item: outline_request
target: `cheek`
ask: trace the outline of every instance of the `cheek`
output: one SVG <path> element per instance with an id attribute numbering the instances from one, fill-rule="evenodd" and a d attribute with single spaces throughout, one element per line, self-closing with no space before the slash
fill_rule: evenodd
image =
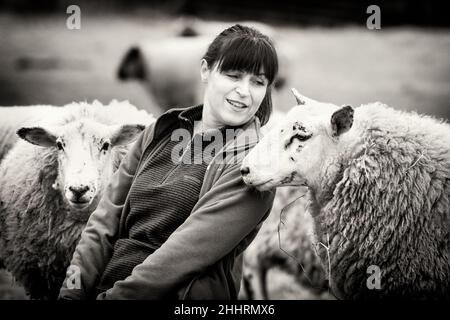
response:
<path id="1" fill-rule="evenodd" d="M 226 93 L 233 89 L 233 83 L 230 81 L 221 77 L 215 77 L 208 83 L 209 85 L 207 88 L 208 92 L 211 96 L 218 97 L 225 94 Z"/>
<path id="2" fill-rule="evenodd" d="M 260 87 L 253 89 L 253 103 L 254 107 L 259 108 L 265 96 L 267 89 L 268 88 L 264 87 L 258 88 Z"/>
<path id="3" fill-rule="evenodd" d="M 59 156 L 58 159 L 58 172 L 60 176 L 63 176 L 64 174 L 63 168 L 66 168 L 67 166 L 67 162 L 65 158 L 66 157 Z"/>

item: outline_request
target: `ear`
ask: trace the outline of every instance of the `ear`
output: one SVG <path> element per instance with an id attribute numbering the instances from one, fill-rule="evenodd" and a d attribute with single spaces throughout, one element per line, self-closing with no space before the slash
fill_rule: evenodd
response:
<path id="1" fill-rule="evenodd" d="M 286 82 L 286 78 L 284 77 L 277 77 L 274 82 L 274 87 L 276 90 L 280 90 L 285 86 Z"/>
<path id="2" fill-rule="evenodd" d="M 111 141 L 111 145 L 113 146 L 117 146 L 126 145 L 136 140 L 141 132 L 145 129 L 145 125 L 135 124 L 128 124 L 126 125 L 118 126 L 113 132 L 110 139 Z"/>
<path id="3" fill-rule="evenodd" d="M 193 24 L 188 25 L 184 26 L 184 28 L 179 32 L 179 36 L 182 37 L 196 37 L 200 35 L 200 33 L 195 28 Z"/>
<path id="4" fill-rule="evenodd" d="M 45 129 L 41 127 L 22 127 L 16 132 L 19 137 L 28 142 L 35 145 L 45 147 L 51 147 L 56 145 L 57 136 Z"/>
<path id="5" fill-rule="evenodd" d="M 145 66 L 144 59 L 141 53 L 141 50 L 137 47 L 131 47 L 128 51 L 122 60 L 119 66 L 117 77 L 121 80 L 134 79 L 144 80 L 147 78 L 147 74 Z"/>
<path id="6" fill-rule="evenodd" d="M 345 106 L 333 113 L 332 117 L 331 118 L 331 122 L 332 136 L 335 137 L 339 136 L 344 133 L 346 132 L 352 127 L 353 121 L 354 109 L 350 106 Z"/>
<path id="7" fill-rule="evenodd" d="M 204 59 L 202 59 L 201 62 L 200 71 L 201 81 L 205 83 L 206 83 L 209 77 L 210 71 L 207 61 Z"/>
<path id="8" fill-rule="evenodd" d="M 292 92 L 296 100 L 298 106 L 299 105 L 305 105 L 306 102 L 305 97 L 302 96 L 295 88 L 291 88 L 291 92 Z"/>

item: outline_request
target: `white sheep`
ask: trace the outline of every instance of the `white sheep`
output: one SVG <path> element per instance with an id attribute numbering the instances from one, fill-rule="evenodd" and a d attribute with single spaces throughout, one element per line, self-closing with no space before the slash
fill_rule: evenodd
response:
<path id="1" fill-rule="evenodd" d="M 287 185 L 309 186 L 309 211 L 314 220 L 318 252 L 323 263 L 333 292 L 338 298 L 450 298 L 450 124 L 430 117 L 398 111 L 379 103 L 373 103 L 354 109 L 349 106 L 339 107 L 333 104 L 318 102 L 296 93 L 298 105 L 291 110 L 282 124 L 265 136 L 243 161 L 242 170 L 245 182 L 261 190 Z"/>
<path id="2" fill-rule="evenodd" d="M 157 41 L 147 41 L 134 45 L 126 52 L 119 65 L 117 76 L 121 81 L 138 80 L 152 96 L 155 100 L 158 106 L 165 110 L 169 108 L 193 105 L 201 103 L 203 99 L 203 85 L 199 75 L 200 61 L 215 36 L 209 32 L 197 32 L 193 30 L 194 36 L 185 37 L 181 36 L 176 36 Z M 282 89 L 291 80 L 291 69 L 294 53 L 293 48 L 287 43 L 280 40 L 275 42 L 279 60 L 279 73 L 274 83 L 275 91 Z"/>
<path id="3" fill-rule="evenodd" d="M 241 298 L 263 300 L 271 299 L 268 289 L 275 284 L 269 282 L 268 272 L 272 269 L 280 269 L 295 279 L 311 296 L 320 297 L 328 290 L 327 281 L 321 264 L 314 252 L 315 248 L 311 239 L 313 229 L 311 216 L 306 213 L 306 189 L 299 190 L 295 187 L 285 187 L 277 190 L 271 213 L 265 221 L 255 238 L 244 253 L 243 279 Z M 261 133 L 265 135 L 282 121 L 286 115 L 283 111 L 274 110 L 267 124 L 261 128 Z"/>
<path id="4" fill-rule="evenodd" d="M 21 128 L 16 132 L 24 140 L 19 140 L 7 154 L 0 165 L 0 261 L 25 288 L 32 298 L 56 298 L 63 280 L 74 249 L 90 214 L 96 207 L 108 180 L 117 168 L 126 151 L 146 125 L 152 124 L 156 120 L 144 111 L 139 111 L 129 103 L 113 101 L 107 106 L 95 101 L 91 104 L 85 103 L 73 103 L 60 108 L 36 107 L 35 111 L 41 112 L 41 118 L 31 126 Z"/>

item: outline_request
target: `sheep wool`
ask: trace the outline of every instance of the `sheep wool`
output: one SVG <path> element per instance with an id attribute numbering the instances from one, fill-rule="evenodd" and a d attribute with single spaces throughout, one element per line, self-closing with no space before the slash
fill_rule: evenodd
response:
<path id="1" fill-rule="evenodd" d="M 430 298 L 450 298 L 450 126 L 446 123 L 427 116 L 395 110 L 379 103 L 356 107 L 353 127 L 347 134 L 342 136 L 341 153 L 333 159 L 333 164 L 323 171 L 321 186 L 316 190 L 310 189 L 310 211 L 315 221 L 317 240 L 322 243 L 319 253 L 330 279 L 330 284 L 335 294 L 342 298 L 411 298 L 415 299 Z"/>

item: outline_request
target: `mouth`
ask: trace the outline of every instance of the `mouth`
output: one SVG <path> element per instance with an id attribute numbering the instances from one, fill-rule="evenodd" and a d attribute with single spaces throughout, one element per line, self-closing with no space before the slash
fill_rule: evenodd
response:
<path id="1" fill-rule="evenodd" d="M 272 182 L 273 180 L 274 179 L 270 179 L 261 183 L 257 183 L 257 184 L 251 182 L 245 181 L 245 177 L 244 180 L 244 181 L 249 187 L 254 188 L 260 191 L 264 191 L 269 190 L 273 188 L 273 185 L 269 183 Z"/>
<path id="2" fill-rule="evenodd" d="M 226 99 L 227 103 L 231 105 L 234 110 L 241 111 L 247 109 L 248 107 L 247 105 L 239 101 L 230 99 Z"/>
<path id="3" fill-rule="evenodd" d="M 81 209 L 87 207 L 90 203 L 90 201 L 76 200 L 68 200 L 70 205 L 75 208 L 77 209 Z"/>

